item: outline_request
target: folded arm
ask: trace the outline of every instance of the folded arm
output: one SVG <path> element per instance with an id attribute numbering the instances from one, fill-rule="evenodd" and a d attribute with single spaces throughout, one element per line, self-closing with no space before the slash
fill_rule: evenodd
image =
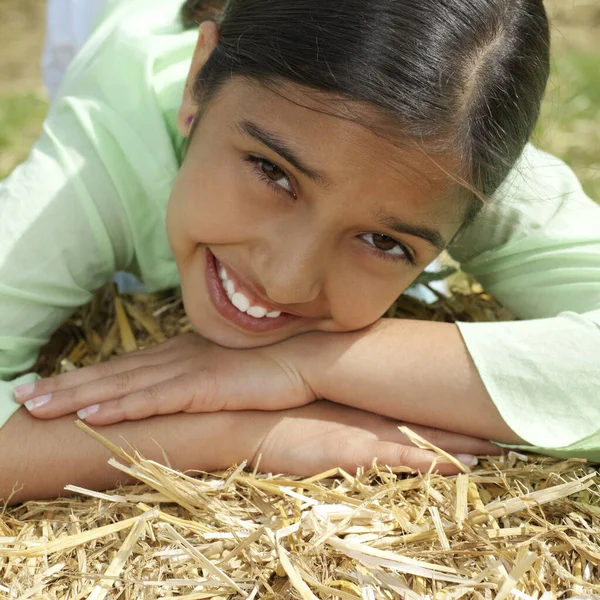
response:
<path id="1" fill-rule="evenodd" d="M 514 171 L 490 204 L 452 249 L 453 256 L 491 292 L 525 321 L 506 323 L 460 323 L 456 325 L 409 321 L 383 322 L 377 327 L 330 342 L 330 358 L 317 384 L 330 399 L 394 417 L 514 444 L 526 443 L 542 453 L 600 459 L 600 351 L 600 207 L 586 196 L 572 171 L 558 159 L 529 147 Z"/>
<path id="2" fill-rule="evenodd" d="M 100 165 L 82 150 L 84 142 L 76 130 L 70 134 L 68 128 L 60 143 L 54 138 L 54 128 L 63 125 L 64 115 L 58 113 L 45 127 L 45 132 L 35 146 L 26 162 L 16 169 L 10 177 L 0 183 L 0 427 L 18 407 L 12 400 L 11 389 L 15 384 L 7 380 L 32 367 L 41 348 L 75 308 L 90 301 L 94 290 L 109 281 L 115 269 L 132 259 L 131 245 L 127 243 L 125 225 L 108 178 Z M 36 375 L 30 374 L 20 379 L 18 383 L 35 380 Z M 112 222 L 110 232 L 104 226 L 104 222 Z"/>
<path id="3" fill-rule="evenodd" d="M 313 340 L 297 338 L 296 345 L 313 345 L 317 351 L 303 353 L 306 363 L 305 370 L 317 396 L 396 419 L 402 419 L 422 425 L 501 442 L 518 443 L 522 441 L 506 424 L 492 401 L 456 326 L 452 324 L 398 319 L 383 319 L 370 328 L 357 332 L 342 334 L 308 334 Z"/>
<path id="4" fill-rule="evenodd" d="M 261 471 L 309 476 L 338 466 L 352 472 L 359 466 L 370 467 L 374 459 L 383 464 L 427 471 L 439 457 L 434 453 L 414 447 L 398 428 L 400 422 L 326 402 L 316 403 L 292 410 L 264 412 L 257 411 L 219 412 L 204 414 L 177 414 L 111 425 L 98 430 L 101 435 L 130 452 L 133 447 L 147 458 L 164 463 L 165 455 L 171 467 L 183 471 L 189 470 L 212 471 L 228 468 L 245 460 L 253 467 L 260 463 Z M 112 489 L 119 483 L 131 483 L 122 473 L 106 464 L 111 452 L 76 426 L 72 415 L 48 421 L 37 420 L 21 408 L 0 431 L 0 505 L 10 497 L 10 503 L 59 496 L 67 484 L 94 489 Z M 498 454 L 498 448 L 484 441 L 442 431 L 411 426 L 417 432 L 470 465 L 473 454 Z M 444 475 L 459 472 L 454 464 L 441 460 L 436 466 Z"/>
<path id="5" fill-rule="evenodd" d="M 12 504 L 28 500 L 57 497 L 64 493 L 63 488 L 68 484 L 99 490 L 114 488 L 119 483 L 131 483 L 124 474 L 107 464 L 111 452 L 76 426 L 74 417 L 70 415 L 51 421 L 39 421 L 20 408 L 0 430 L 0 503 L 8 500 Z M 183 470 L 189 469 L 212 470 L 229 467 L 241 457 L 252 457 L 253 448 L 244 448 L 241 438 L 231 429 L 232 423 L 225 412 L 203 415 L 175 415 L 142 421 L 123 423 L 99 430 L 102 435 L 127 451 L 129 447 L 134 447 L 147 458 L 164 462 L 163 450 L 172 462 L 173 467 Z M 216 443 L 220 440 L 235 440 L 237 443 Z"/>

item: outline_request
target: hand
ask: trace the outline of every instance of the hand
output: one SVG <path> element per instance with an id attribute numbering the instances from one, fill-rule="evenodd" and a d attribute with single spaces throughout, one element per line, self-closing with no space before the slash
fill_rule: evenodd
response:
<path id="1" fill-rule="evenodd" d="M 244 449 L 257 444 L 249 466 L 255 466 L 260 456 L 259 468 L 262 472 L 285 473 L 303 476 L 310 476 L 339 466 L 352 474 L 358 466 L 370 467 L 375 457 L 379 465 L 404 466 L 426 473 L 433 461 L 440 458 L 437 454 L 415 447 L 398 429 L 399 425 L 407 425 L 414 431 L 429 441 L 468 464 L 475 454 L 501 454 L 500 448 L 486 441 L 463 435 L 400 422 L 359 410 L 320 400 L 310 405 L 290 410 L 268 413 L 253 411 L 232 415 L 233 420 L 243 414 L 242 437 L 247 436 L 252 439 L 240 440 Z M 443 460 L 439 460 L 437 468 L 444 475 L 454 474 L 459 471 L 457 467 Z"/>
<path id="2" fill-rule="evenodd" d="M 251 409 L 273 410 L 300 406 L 314 401 L 316 397 L 286 350 L 286 342 L 256 349 L 236 350 L 225 348 L 212 343 L 193 333 L 178 336 L 152 348 L 124 355 L 110 361 L 25 385 L 14 390 L 16 401 L 27 406 L 33 416 L 42 419 L 52 419 L 76 412 L 91 425 L 107 425 L 119 422 L 178 412 L 208 412 Z"/>

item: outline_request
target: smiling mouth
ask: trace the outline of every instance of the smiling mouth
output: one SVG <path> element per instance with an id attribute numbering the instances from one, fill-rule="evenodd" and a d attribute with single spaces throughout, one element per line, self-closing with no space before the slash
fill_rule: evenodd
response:
<path id="1" fill-rule="evenodd" d="M 263 306 L 252 303 L 248 297 L 240 291 L 236 291 L 236 286 L 234 280 L 229 278 L 227 271 L 224 266 L 218 263 L 218 276 L 221 281 L 223 289 L 233 306 L 241 312 L 257 319 L 268 318 L 273 319 L 277 318 L 282 314 L 281 311 L 271 311 Z"/>
<path id="2" fill-rule="evenodd" d="M 206 247 L 206 276 L 209 296 L 218 313 L 228 321 L 246 331 L 259 334 L 273 331 L 300 319 L 300 317 L 286 312 L 281 312 L 267 305 L 253 293 L 251 288 L 238 279 L 231 269 L 229 273 L 226 266 L 221 264 L 211 251 Z"/>

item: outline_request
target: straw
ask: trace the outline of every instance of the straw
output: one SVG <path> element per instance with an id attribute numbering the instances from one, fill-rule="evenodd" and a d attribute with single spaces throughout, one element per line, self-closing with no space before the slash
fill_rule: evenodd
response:
<path id="1" fill-rule="evenodd" d="M 0 516 L 0 599 L 36 598 L 85 600 L 165 598 L 193 600 L 207 598 L 373 599 L 454 600 L 600 598 L 600 477 L 593 466 L 580 459 L 562 460 L 512 452 L 500 457 L 480 456 L 478 466 L 470 469 L 408 428 L 400 428 L 412 442 L 459 466 L 462 472 L 453 478 L 433 473 L 415 474 L 400 465 L 377 465 L 351 473 L 338 468 L 306 478 L 261 473 L 259 465 L 249 472 L 245 464 L 234 465 L 227 471 L 193 477 L 141 456 L 124 441 L 113 443 L 80 421 L 77 426 L 113 453 L 108 463 L 140 483 L 102 492 L 71 485 L 64 491 L 76 495 L 47 502 L 31 502 L 4 510 Z M 153 295 L 133 294 L 118 296 L 111 285 L 99 290 L 92 302 L 75 313 L 44 350 L 34 370 L 45 376 L 97 363 L 136 348 L 142 349 L 192 329 L 175 290 Z M 469 290 L 427 305 L 412 298 L 400 298 L 387 316 L 449 321 L 505 320 L 513 318 L 494 298 L 470 284 Z"/>

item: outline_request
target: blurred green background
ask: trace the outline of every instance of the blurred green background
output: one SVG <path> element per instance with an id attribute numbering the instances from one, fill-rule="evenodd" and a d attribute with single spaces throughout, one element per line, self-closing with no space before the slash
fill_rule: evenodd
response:
<path id="1" fill-rule="evenodd" d="M 537 133 L 534 140 L 537 145 L 563 158 L 575 169 L 587 191 L 596 201 L 600 201 L 600 0 L 546 0 L 553 24 L 553 74 Z M 0 53 L 0 179 L 6 176 L 26 155 L 39 133 L 47 106 L 40 76 L 40 59 L 44 36 L 46 0 L 0 0 L 0 39 L 3 47 Z"/>

